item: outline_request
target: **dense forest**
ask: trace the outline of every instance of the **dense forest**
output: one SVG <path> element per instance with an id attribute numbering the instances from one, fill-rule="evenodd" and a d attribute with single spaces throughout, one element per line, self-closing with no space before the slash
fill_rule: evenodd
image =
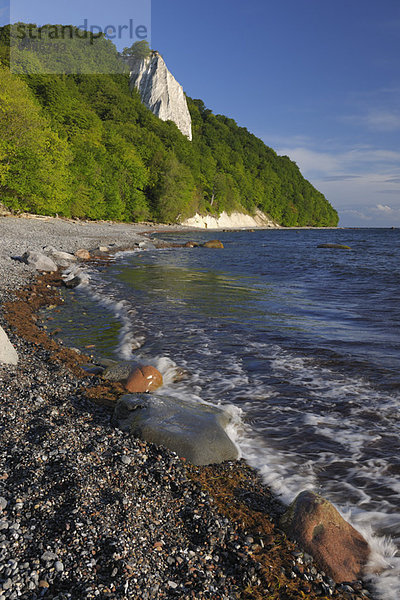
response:
<path id="1" fill-rule="evenodd" d="M 137 92 L 130 90 L 128 72 L 113 44 L 104 38 L 97 39 L 95 47 L 86 40 L 78 39 L 61 56 L 29 52 L 29 38 L 12 49 L 12 70 L 10 70 L 10 28 L 0 28 L 0 201 L 13 210 L 81 218 L 129 221 L 152 220 L 163 222 L 177 222 L 197 212 L 202 214 L 241 211 L 252 214 L 258 208 L 284 226 L 337 226 L 338 215 L 322 194 L 303 178 L 296 164 L 287 157 L 281 157 L 232 119 L 211 113 L 201 100 L 187 98 L 193 126 L 193 142 L 189 141 L 172 122 L 162 122 L 143 105 Z"/>

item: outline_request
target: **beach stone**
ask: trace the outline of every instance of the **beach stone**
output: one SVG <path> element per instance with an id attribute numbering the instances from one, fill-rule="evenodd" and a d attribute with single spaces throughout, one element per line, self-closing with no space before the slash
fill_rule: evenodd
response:
<path id="1" fill-rule="evenodd" d="M 82 260 L 89 260 L 91 257 L 89 251 L 85 249 L 78 249 L 75 253 L 75 257 L 76 257 Z"/>
<path id="2" fill-rule="evenodd" d="M 28 251 L 23 254 L 22 258 L 22 262 L 23 262 L 39 271 L 51 272 L 55 272 L 58 270 L 57 266 L 53 260 L 44 254 L 39 252 L 32 251 Z"/>
<path id="3" fill-rule="evenodd" d="M 128 377 L 125 386 L 126 390 L 131 393 L 142 393 L 154 391 L 163 385 L 163 378 L 160 372 L 155 368 L 151 366 L 143 366 L 135 369 Z"/>
<path id="4" fill-rule="evenodd" d="M 52 260 L 56 263 L 58 267 L 68 267 L 71 263 L 77 260 L 73 254 L 57 250 L 51 246 L 44 246 L 43 251 L 46 255 L 50 256 Z"/>
<path id="5" fill-rule="evenodd" d="M 231 415 L 217 407 L 203 404 L 192 404 L 179 399 L 152 395 L 136 395 L 126 394 L 119 399 L 115 408 L 112 420 L 113 425 L 145 441 L 164 446 L 196 465 L 203 465 L 219 463 L 229 460 L 236 460 L 238 456 L 237 448 L 227 434 L 225 429 L 231 420 Z"/>
<path id="6" fill-rule="evenodd" d="M 138 364 L 133 362 L 127 361 L 129 362 L 124 361 L 107 367 L 102 374 L 102 378 L 110 381 L 125 382 L 128 378 L 131 373 L 138 367 Z"/>
<path id="7" fill-rule="evenodd" d="M 318 248 L 323 248 L 342 249 L 346 249 L 351 250 L 351 247 L 347 246 L 347 245 L 332 243 L 326 243 L 318 245 Z"/>
<path id="8" fill-rule="evenodd" d="M 80 269 L 79 265 L 71 265 L 69 268 L 64 270 L 62 276 L 63 282 L 66 287 L 71 289 L 76 287 L 81 284 L 87 284 L 90 279 L 89 275 Z"/>
<path id="9" fill-rule="evenodd" d="M 311 491 L 303 491 L 298 495 L 282 518 L 281 525 L 290 537 L 294 538 L 306 552 L 310 553 L 319 564 L 337 583 L 354 581 L 360 579 L 362 571 L 368 560 L 370 552 L 369 545 L 362 535 L 357 531 L 344 519 L 330 502 L 321 496 Z"/>
<path id="10" fill-rule="evenodd" d="M 146 250 L 156 250 L 156 246 L 150 241 L 149 240 L 145 240 L 138 243 L 139 248 Z"/>
<path id="11" fill-rule="evenodd" d="M 18 355 L 16 351 L 10 341 L 6 333 L 0 325 L 0 363 L 12 365 L 16 365 L 18 362 Z"/>
<path id="12" fill-rule="evenodd" d="M 206 242 L 201 246 L 205 248 L 218 249 L 223 249 L 224 247 L 222 243 L 218 240 L 211 240 Z"/>

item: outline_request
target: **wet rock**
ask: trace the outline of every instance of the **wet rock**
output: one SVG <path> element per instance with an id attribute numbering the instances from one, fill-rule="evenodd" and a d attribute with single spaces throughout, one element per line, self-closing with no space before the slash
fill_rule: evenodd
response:
<path id="1" fill-rule="evenodd" d="M 130 431 L 133 435 L 146 441 L 165 446 L 194 464 L 199 465 L 218 463 L 228 460 L 236 460 L 238 456 L 237 448 L 227 434 L 224 428 L 230 423 L 230 416 L 224 411 L 216 407 L 203 404 L 192 404 L 173 398 L 154 396 L 146 396 L 126 395 L 119 399 L 113 415 L 113 424 L 124 431 Z"/>
<path id="2" fill-rule="evenodd" d="M 144 393 L 154 391 L 163 385 L 163 378 L 160 372 L 155 368 L 151 366 L 143 366 L 135 369 L 128 377 L 125 386 L 126 390 L 131 393 Z"/>
<path id="3" fill-rule="evenodd" d="M 346 249 L 350 250 L 352 248 L 346 245 L 333 243 L 324 243 L 317 246 L 318 248 L 322 248 L 341 249 Z"/>
<path id="4" fill-rule="evenodd" d="M 0 325 L 0 363 L 11 365 L 16 365 L 18 362 L 18 355 L 15 349 L 11 343 L 5 331 L 4 331 Z"/>
<path id="5" fill-rule="evenodd" d="M 282 518 L 281 523 L 282 528 L 292 537 L 308 552 L 313 556 L 330 576 L 338 583 L 358 580 L 368 560 L 370 552 L 369 546 L 365 539 L 347 522 L 343 518 L 332 504 L 321 496 L 310 491 L 303 491 L 296 498 Z"/>
<path id="6" fill-rule="evenodd" d="M 224 247 L 222 243 L 218 240 L 210 240 L 201 245 L 205 248 L 218 249 L 223 249 Z"/>
<path id="7" fill-rule="evenodd" d="M 76 257 L 82 260 L 89 260 L 91 257 L 89 251 L 85 249 L 78 249 L 75 253 L 75 257 Z"/>
<path id="8" fill-rule="evenodd" d="M 82 365 L 81 368 L 87 373 L 93 375 L 102 375 L 104 371 L 104 367 L 98 365 L 92 364 L 88 364 L 86 365 Z"/>
<path id="9" fill-rule="evenodd" d="M 25 252 L 21 258 L 23 262 L 39 271 L 46 272 L 55 272 L 58 270 L 57 266 L 53 260 L 44 254 L 39 252 L 29 251 Z"/>
<path id="10" fill-rule="evenodd" d="M 198 243 L 190 241 L 189 241 L 184 244 L 184 247 L 188 248 L 192 248 L 200 246 L 199 245 Z"/>
<path id="11" fill-rule="evenodd" d="M 156 246 L 150 241 L 149 240 L 145 240 L 138 243 L 139 248 L 146 250 L 156 250 Z"/>
<path id="12" fill-rule="evenodd" d="M 79 265 L 72 265 L 67 269 L 63 272 L 62 276 L 63 282 L 66 287 L 71 289 L 76 287 L 81 284 L 87 284 L 90 279 L 89 275 L 80 269 Z"/>
<path id="13" fill-rule="evenodd" d="M 102 375 L 103 379 L 111 381 L 122 382 L 126 382 L 129 376 L 138 366 L 137 362 L 125 361 L 121 362 L 107 366 Z"/>

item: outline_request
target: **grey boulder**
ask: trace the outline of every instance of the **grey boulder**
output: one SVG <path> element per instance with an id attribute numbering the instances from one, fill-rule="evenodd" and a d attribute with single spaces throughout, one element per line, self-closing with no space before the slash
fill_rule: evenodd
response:
<path id="1" fill-rule="evenodd" d="M 83 271 L 78 265 L 72 265 L 67 269 L 63 271 L 62 278 L 64 283 L 66 287 L 70 288 L 74 288 L 81 284 L 85 284 L 89 283 L 90 278 L 88 274 Z"/>
<path id="2" fill-rule="evenodd" d="M 129 362 L 120 362 L 113 365 L 108 366 L 104 371 L 102 375 L 103 378 L 110 381 L 122 382 L 126 381 L 134 369 L 138 367 L 138 362 L 127 361 Z"/>
<path id="3" fill-rule="evenodd" d="M 24 253 L 21 259 L 23 262 L 39 271 L 52 272 L 56 272 L 58 268 L 54 261 L 50 258 L 44 254 L 39 252 L 33 251 L 29 251 Z"/>
<path id="4" fill-rule="evenodd" d="M 16 365 L 18 362 L 18 357 L 17 353 L 4 330 L 0 326 L 0 363 L 5 364 L 12 365 Z"/>
<path id="5" fill-rule="evenodd" d="M 130 431 L 134 436 L 149 442 L 164 446 L 196 465 L 203 465 L 219 463 L 229 460 L 235 460 L 239 457 L 237 448 L 225 431 L 225 427 L 229 424 L 231 419 L 228 413 L 221 409 L 209 405 L 188 403 L 175 398 L 150 395 L 127 394 L 120 398 L 115 408 L 112 420 L 113 425 L 125 431 Z"/>
<path id="6" fill-rule="evenodd" d="M 76 261 L 77 259 L 73 254 L 57 250 L 51 246 L 47 246 L 42 249 L 46 254 L 50 256 L 53 261 L 60 267 L 68 267 L 71 263 Z"/>

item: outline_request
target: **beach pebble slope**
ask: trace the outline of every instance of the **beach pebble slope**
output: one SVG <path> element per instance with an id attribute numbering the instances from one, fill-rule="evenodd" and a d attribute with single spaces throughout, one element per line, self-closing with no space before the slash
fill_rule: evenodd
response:
<path id="1" fill-rule="evenodd" d="M 130 599 L 157 598 L 239 598 L 242 589 L 256 579 L 257 567 L 245 547 L 245 535 L 237 532 L 233 536 L 229 521 L 221 518 L 200 486 L 187 478 L 184 462 L 168 450 L 134 439 L 128 434 L 111 427 L 109 413 L 85 399 L 85 382 L 77 380 L 61 365 L 52 364 L 46 351 L 38 350 L 33 354 L 28 346 L 19 341 L 20 363 L 18 367 L 0 368 L 2 399 L 0 409 L 0 598 L 41 598 L 45 589 L 47 598 L 89 599 L 96 598 Z"/>
<path id="2" fill-rule="evenodd" d="M 18 355 L 16 351 L 10 341 L 4 329 L 0 325 L 0 364 L 11 365 L 16 365 L 18 362 Z"/>

